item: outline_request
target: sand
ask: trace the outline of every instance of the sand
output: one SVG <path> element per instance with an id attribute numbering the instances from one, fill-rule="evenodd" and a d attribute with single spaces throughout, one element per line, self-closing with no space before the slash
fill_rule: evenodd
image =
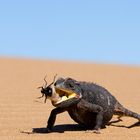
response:
<path id="1" fill-rule="evenodd" d="M 52 80 L 54 75 L 58 73 L 58 77 L 70 77 L 74 78 L 78 80 L 86 81 L 95 82 L 105 87 L 126 107 L 136 112 L 140 112 L 140 68 L 138 67 L 116 65 L 98 64 L 72 62 L 50 61 L 20 59 L 0 58 L 0 140 L 22 140 L 26 139 L 33 140 L 46 140 L 53 139 L 58 140 L 62 139 L 67 140 L 80 140 L 90 139 L 99 140 L 125 140 L 123 139 L 132 140 L 140 140 L 140 126 L 134 127 L 130 129 L 126 128 L 127 127 L 138 121 L 132 118 L 123 118 L 123 122 L 118 123 L 113 126 L 107 126 L 107 128 L 101 130 L 101 134 L 99 135 L 92 133 L 87 133 L 79 128 L 76 124 L 69 116 L 66 112 L 61 114 L 57 116 L 57 118 L 54 129 L 55 132 L 49 134 L 45 134 L 39 133 L 31 134 L 33 128 L 42 128 L 46 126 L 47 120 L 52 109 L 54 108 L 48 99 L 46 104 L 43 103 L 43 99 L 38 100 L 37 97 L 41 95 L 39 89 L 37 89 L 38 86 L 42 86 L 44 82 L 43 79 L 47 73 L 47 78 L 49 84 Z"/>

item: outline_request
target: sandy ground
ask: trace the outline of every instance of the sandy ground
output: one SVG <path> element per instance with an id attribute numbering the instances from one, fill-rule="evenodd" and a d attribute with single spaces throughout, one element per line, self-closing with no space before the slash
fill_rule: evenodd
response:
<path id="1" fill-rule="evenodd" d="M 54 108 L 48 100 L 46 104 L 43 103 L 43 99 L 37 100 L 36 98 L 41 95 L 39 90 L 37 88 L 38 86 L 42 86 L 44 82 L 43 79 L 46 73 L 48 82 L 52 81 L 53 77 L 56 73 L 60 76 L 67 77 L 72 77 L 78 80 L 91 81 L 95 82 L 105 87 L 126 107 L 136 112 L 140 112 L 140 68 L 127 66 L 98 64 L 72 63 L 74 62 L 45 61 L 20 59 L 0 58 L 0 140 L 22 140 L 26 139 L 33 140 L 43 140 L 56 139 L 54 140 L 66 139 L 70 140 L 72 139 L 77 140 L 81 139 L 108 140 L 125 140 L 123 139 L 132 140 L 140 140 L 140 126 L 131 128 L 132 129 L 125 128 L 125 126 L 129 126 L 138 120 L 131 118 L 123 118 L 123 122 L 118 123 L 113 126 L 109 126 L 105 129 L 101 130 L 102 134 L 98 135 L 93 133 L 87 133 L 79 128 L 73 120 L 65 113 L 58 115 L 55 125 L 53 133 L 49 134 L 43 134 L 39 133 L 33 134 L 28 134 L 28 132 L 32 132 L 32 128 L 41 128 L 45 127 L 48 118 L 51 110 Z"/>

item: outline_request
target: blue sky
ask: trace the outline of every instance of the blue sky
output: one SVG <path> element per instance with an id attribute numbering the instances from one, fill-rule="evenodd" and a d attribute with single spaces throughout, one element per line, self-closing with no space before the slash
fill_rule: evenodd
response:
<path id="1" fill-rule="evenodd" d="M 0 56 L 28 57 L 30 58 L 70 60 L 86 61 L 108 63 L 114 63 L 129 64 L 140 65 L 140 0 L 119 0 L 115 1 L 109 0 L 45 0 L 1 0 L 0 3 Z"/>

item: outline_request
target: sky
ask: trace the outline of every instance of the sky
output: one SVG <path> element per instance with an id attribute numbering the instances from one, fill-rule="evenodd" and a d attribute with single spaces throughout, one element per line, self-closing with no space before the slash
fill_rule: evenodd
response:
<path id="1" fill-rule="evenodd" d="M 140 65 L 140 0 L 119 0 L 115 1 L 111 0 L 46 0 L 0 0 L 0 56 L 20 57 L 33 58 L 45 59 L 66 60 L 83 61 L 105 63 L 129 64 L 136 65 Z"/>

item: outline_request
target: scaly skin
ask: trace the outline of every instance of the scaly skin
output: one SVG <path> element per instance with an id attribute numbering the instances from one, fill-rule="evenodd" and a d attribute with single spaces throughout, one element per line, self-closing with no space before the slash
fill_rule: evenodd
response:
<path id="1" fill-rule="evenodd" d="M 107 125 L 112 118 L 113 115 L 118 115 L 118 121 L 120 121 L 122 116 L 129 116 L 138 119 L 140 122 L 140 115 L 129 110 L 123 107 L 117 100 L 114 96 L 110 94 L 110 92 L 103 87 L 92 83 L 84 82 L 77 81 L 71 78 L 65 78 L 67 79 L 60 78 L 55 82 L 54 87 L 72 91 L 76 93 L 77 94 L 77 98 L 73 98 L 63 102 L 57 105 L 55 105 L 56 108 L 52 111 L 48 121 L 47 129 L 49 133 L 50 132 L 55 122 L 55 121 L 57 114 L 67 111 L 72 119 L 76 122 L 82 125 L 86 128 L 92 130 L 96 133 L 100 133 L 100 131 L 99 130 Z"/>

